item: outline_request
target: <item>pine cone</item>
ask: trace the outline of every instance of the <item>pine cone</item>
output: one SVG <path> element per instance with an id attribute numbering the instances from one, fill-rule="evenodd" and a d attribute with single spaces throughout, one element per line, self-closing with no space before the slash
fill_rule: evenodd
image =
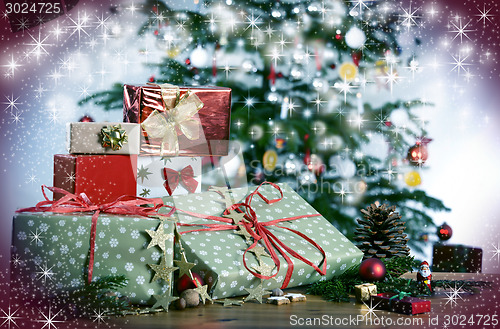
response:
<path id="1" fill-rule="evenodd" d="M 358 246 L 365 254 L 364 259 L 373 257 L 380 258 L 405 257 L 409 255 L 409 249 L 407 245 L 408 237 L 404 234 L 405 224 L 401 219 L 400 213 L 395 212 L 395 206 L 390 207 L 385 204 L 380 206 L 374 204 L 360 211 L 364 214 L 364 219 L 356 219 L 361 226 L 356 229 L 354 240 L 358 242 Z"/>

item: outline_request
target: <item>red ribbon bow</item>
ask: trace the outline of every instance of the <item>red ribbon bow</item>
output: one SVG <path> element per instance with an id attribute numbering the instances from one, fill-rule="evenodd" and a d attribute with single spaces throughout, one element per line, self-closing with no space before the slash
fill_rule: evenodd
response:
<path id="1" fill-rule="evenodd" d="M 97 223 L 98 217 L 100 213 L 118 214 L 127 215 L 146 216 L 157 214 L 157 210 L 163 206 L 163 202 L 158 202 L 158 199 L 150 199 L 125 195 L 118 198 L 114 201 L 106 204 L 96 205 L 90 201 L 85 193 L 78 195 L 73 194 L 63 189 L 55 187 L 48 187 L 42 184 L 42 191 L 45 201 L 41 201 L 34 207 L 26 208 L 17 210 L 16 212 L 49 212 L 62 213 L 85 212 L 95 212 L 92 216 L 90 243 L 90 252 L 88 270 L 88 283 L 90 284 L 92 280 L 93 269 L 94 265 L 95 243 Z M 60 193 L 64 195 L 60 200 L 50 201 L 45 192 L 45 188 L 54 193 Z M 154 204 L 154 207 L 140 207 L 148 204 Z"/>
<path id="2" fill-rule="evenodd" d="M 280 269 L 280 261 L 277 253 L 281 254 L 288 264 L 287 272 L 281 288 L 283 289 L 287 287 L 293 273 L 294 264 L 288 254 L 293 257 L 298 259 L 311 266 L 321 275 L 325 275 L 327 266 L 326 255 L 324 251 L 316 242 L 299 231 L 286 227 L 277 225 L 278 223 L 286 221 L 291 221 L 304 218 L 320 216 L 320 214 L 303 215 L 273 220 L 266 222 L 258 222 L 257 215 L 252 207 L 252 200 L 255 194 L 268 204 L 272 204 L 280 201 L 283 197 L 283 193 L 279 186 L 270 182 L 264 182 L 256 188 L 256 190 L 248 195 L 244 202 L 235 204 L 224 211 L 224 215 L 228 215 L 232 211 L 236 211 L 240 213 L 245 213 L 244 220 L 240 221 L 254 240 L 251 246 L 246 249 L 243 256 L 243 263 L 246 269 L 256 277 L 262 279 L 269 279 L 277 276 Z M 304 239 L 320 251 L 323 256 L 322 265 L 322 269 L 287 246 L 267 228 L 272 226 L 287 230 L 299 236 Z M 257 246 L 259 240 L 262 240 L 273 261 L 277 268 L 277 272 L 272 275 L 266 276 L 251 270 L 247 265 L 245 257 L 247 252 Z M 185 231 L 180 233 L 181 235 L 192 232 L 209 231 L 234 230 L 240 228 L 236 225 L 227 225 L 232 223 L 232 219 L 223 217 L 205 215 L 179 209 L 171 206 L 165 205 L 165 207 L 171 208 L 170 215 L 177 211 L 182 212 L 194 217 L 203 218 L 226 223 L 227 224 L 195 224 L 177 223 L 178 226 L 203 226 L 206 228 Z M 265 184 L 269 184 L 280 192 L 280 197 L 273 199 L 268 199 L 258 191 Z"/>
<path id="3" fill-rule="evenodd" d="M 188 165 L 180 171 L 178 171 L 168 168 L 163 168 L 163 175 L 165 180 L 164 185 L 165 188 L 171 196 L 179 184 L 179 182 L 191 193 L 195 192 L 198 185 L 198 181 L 194 177 L 194 171 L 191 165 Z"/>

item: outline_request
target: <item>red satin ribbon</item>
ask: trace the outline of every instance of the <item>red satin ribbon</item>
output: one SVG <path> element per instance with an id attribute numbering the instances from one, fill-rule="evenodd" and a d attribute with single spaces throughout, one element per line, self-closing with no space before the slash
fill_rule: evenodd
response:
<path id="1" fill-rule="evenodd" d="M 198 185 L 198 181 L 194 177 L 194 171 L 191 165 L 188 165 L 180 171 L 178 171 L 168 168 L 163 168 L 163 175 L 165 180 L 164 185 L 165 188 L 171 196 L 179 184 L 179 181 L 189 192 L 194 193 Z"/>
<path id="2" fill-rule="evenodd" d="M 327 264 L 325 252 L 317 243 L 299 231 L 286 227 L 277 225 L 278 223 L 286 221 L 291 221 L 304 218 L 320 216 L 320 214 L 303 215 L 286 218 L 278 219 L 266 222 L 258 222 L 256 213 L 252 207 L 252 200 L 255 194 L 268 204 L 272 204 L 280 201 L 283 197 L 283 193 L 279 186 L 270 182 L 264 182 L 245 198 L 245 202 L 234 204 L 224 212 L 225 215 L 229 214 L 232 210 L 245 213 L 244 221 L 241 221 L 254 240 L 253 244 L 245 250 L 243 257 L 243 264 L 248 271 L 258 278 L 263 279 L 269 279 L 275 277 L 278 273 L 280 269 L 280 261 L 278 257 L 277 252 L 281 254 L 286 261 L 288 265 L 286 276 L 281 288 L 283 289 L 287 287 L 293 273 L 293 263 L 287 253 L 291 256 L 298 259 L 311 266 L 321 275 L 325 275 Z M 304 239 L 320 251 L 323 256 L 322 265 L 322 269 L 287 246 L 279 239 L 266 227 L 274 226 L 294 233 Z M 259 240 L 263 240 L 267 250 L 270 254 L 277 269 L 276 273 L 270 276 L 266 276 L 251 270 L 247 265 L 245 257 L 247 252 L 255 247 Z M 232 219 L 223 217 L 205 215 L 179 209 L 171 206 L 165 205 L 165 207 L 172 208 L 168 215 L 172 215 L 176 211 L 182 212 L 191 216 L 200 218 L 204 218 L 225 223 L 227 224 L 196 224 L 176 223 L 180 226 L 203 226 L 206 228 L 184 231 L 179 234 L 184 234 L 192 232 L 231 230 L 238 229 L 238 225 L 227 225 L 232 223 Z M 268 199 L 258 191 L 263 184 L 269 184 L 279 191 L 280 197 L 273 199 Z"/>
<path id="3" fill-rule="evenodd" d="M 45 201 L 41 201 L 34 207 L 26 208 L 17 210 L 17 212 L 49 212 L 62 213 L 85 212 L 94 212 L 92 216 L 90 243 L 90 252 L 88 270 L 88 282 L 91 284 L 94 264 L 95 244 L 97 223 L 99 214 L 103 213 L 142 216 L 147 217 L 147 216 L 157 214 L 157 210 L 163 206 L 161 199 L 150 199 L 132 196 L 121 196 L 112 202 L 100 205 L 93 204 L 88 198 L 84 192 L 79 195 L 73 194 L 57 187 L 48 187 L 42 184 L 42 191 Z M 64 195 L 61 199 L 54 201 L 49 200 L 45 192 L 45 188 L 54 193 L 60 193 Z M 154 204 L 154 207 L 140 207 L 148 204 Z"/>

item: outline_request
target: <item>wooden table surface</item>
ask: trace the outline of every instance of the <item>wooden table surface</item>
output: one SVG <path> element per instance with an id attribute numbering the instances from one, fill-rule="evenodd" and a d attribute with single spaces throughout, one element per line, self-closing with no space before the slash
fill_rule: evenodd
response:
<path id="1" fill-rule="evenodd" d="M 459 294 L 454 302 L 450 301 L 443 291 L 427 299 L 431 300 L 432 313 L 411 316 L 385 311 L 376 311 L 375 316 L 366 316 L 368 309 L 364 304 L 355 304 L 354 297 L 350 303 L 328 302 L 317 296 L 307 295 L 307 302 L 298 302 L 279 306 L 254 302 L 248 302 L 241 306 L 223 306 L 219 304 L 210 304 L 180 311 L 173 309 L 168 312 L 146 315 L 130 315 L 125 317 L 106 319 L 106 327 L 159 329 L 165 328 L 257 328 L 320 327 L 349 328 L 482 328 L 500 328 L 500 324 L 495 325 L 494 318 L 500 317 L 499 312 L 499 283 L 500 275 L 445 273 L 433 273 L 433 279 L 475 280 L 492 281 L 492 288 L 482 289 L 478 294 Z M 286 292 L 303 292 L 303 289 L 289 288 Z M 316 326 L 306 324 L 314 318 L 317 318 Z M 414 278 L 415 274 L 406 273 L 405 277 Z M 489 316 L 489 324 L 485 323 Z"/>

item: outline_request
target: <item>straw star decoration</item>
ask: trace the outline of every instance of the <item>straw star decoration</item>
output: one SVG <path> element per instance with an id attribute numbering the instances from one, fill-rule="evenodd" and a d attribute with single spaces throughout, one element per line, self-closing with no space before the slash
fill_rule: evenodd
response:
<path id="1" fill-rule="evenodd" d="M 167 266 L 165 259 L 165 257 L 162 257 L 160 263 L 161 264 L 148 264 L 155 273 L 154 278 L 153 276 L 152 282 L 156 281 L 158 279 L 162 279 L 168 283 L 170 283 L 171 273 L 172 273 L 179 268 L 177 267 L 171 267 Z"/>
<path id="2" fill-rule="evenodd" d="M 208 285 L 204 285 L 196 288 L 194 290 L 198 292 L 202 300 L 203 304 L 205 304 L 206 299 L 213 303 L 213 302 L 212 298 L 208 295 L 207 288 L 208 290 Z"/>
<path id="3" fill-rule="evenodd" d="M 264 295 L 268 295 L 272 293 L 270 291 L 266 291 L 263 287 L 261 282 L 257 287 L 252 289 L 250 288 L 245 288 L 245 289 L 249 294 L 244 300 L 245 302 L 254 299 L 261 304 L 262 304 L 262 298 Z"/>
<path id="4" fill-rule="evenodd" d="M 167 311 L 168 313 L 170 303 L 180 298 L 169 295 L 153 295 L 153 296 L 156 301 L 154 305 L 153 304 L 152 309 L 157 309 L 155 308 L 161 307 Z"/>

